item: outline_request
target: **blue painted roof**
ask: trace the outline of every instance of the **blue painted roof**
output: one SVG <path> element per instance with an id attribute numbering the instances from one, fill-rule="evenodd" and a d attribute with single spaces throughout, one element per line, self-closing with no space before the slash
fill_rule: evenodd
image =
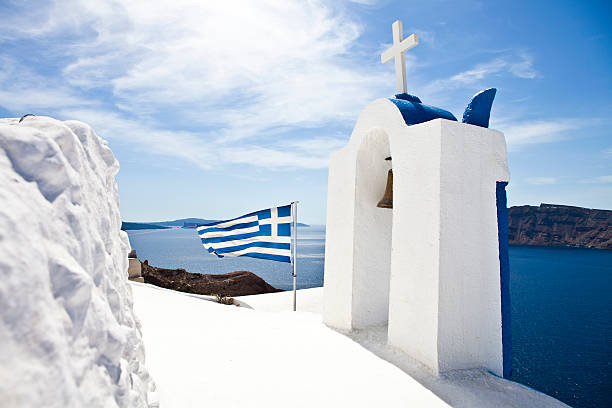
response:
<path id="1" fill-rule="evenodd" d="M 418 97 L 404 93 L 402 94 L 395 95 L 395 98 L 388 99 L 395 104 L 400 111 L 404 120 L 407 125 L 412 125 L 429 121 L 434 119 L 441 118 L 454 121 L 457 121 L 456 117 L 448 111 L 435 107 L 423 104 Z"/>
<path id="2" fill-rule="evenodd" d="M 439 118 L 455 121 L 458 121 L 453 114 L 443 109 L 423 104 L 420 99 L 416 96 L 405 93 L 395 95 L 395 98 L 388 99 L 395 104 L 400 111 L 405 122 L 409 126 Z M 462 122 L 468 124 L 488 128 L 492 104 L 496 94 L 496 88 L 490 88 L 477 93 L 471 100 L 464 113 Z"/>

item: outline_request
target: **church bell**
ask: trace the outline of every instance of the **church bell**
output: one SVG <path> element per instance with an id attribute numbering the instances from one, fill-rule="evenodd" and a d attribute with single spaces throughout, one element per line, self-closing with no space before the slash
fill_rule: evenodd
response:
<path id="1" fill-rule="evenodd" d="M 377 207 L 382 208 L 393 208 L 393 173 L 391 168 L 388 172 L 386 188 L 383 196 L 379 202 L 378 201 Z M 384 160 L 391 160 L 391 157 L 388 157 Z"/>

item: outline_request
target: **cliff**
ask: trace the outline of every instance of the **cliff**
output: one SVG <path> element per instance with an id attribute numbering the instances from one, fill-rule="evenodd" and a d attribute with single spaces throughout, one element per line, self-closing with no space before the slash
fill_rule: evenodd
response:
<path id="1" fill-rule="evenodd" d="M 237 271 L 225 274 L 220 274 L 214 275 L 208 274 L 192 273 L 188 272 L 183 269 L 167 269 L 150 266 L 146 260 L 142 264 L 142 275 L 144 282 L 169 289 L 196 294 L 206 295 L 217 294 L 227 296 L 240 296 L 278 292 L 282 291 L 271 286 L 264 280 L 251 272 L 245 271 Z"/>
<path id="2" fill-rule="evenodd" d="M 21 123 L 16 119 L 0 119 L 0 406 L 5 407 L 127 407 L 142 408 L 150 405 L 149 393 L 154 386 L 144 365 L 144 350 L 139 323 L 133 311 L 132 291 L 127 279 L 129 242 L 126 232 L 122 233 L 116 177 L 119 165 L 107 144 L 86 124 L 75 121 L 59 121 L 46 117 L 26 117 Z"/>
<path id="3" fill-rule="evenodd" d="M 509 220 L 509 245 L 515 245 L 568 246 L 573 247 L 583 247 L 605 249 L 612 249 L 612 211 L 551 204 L 542 204 L 538 206 L 517 206 L 509 208 L 508 212 Z"/>

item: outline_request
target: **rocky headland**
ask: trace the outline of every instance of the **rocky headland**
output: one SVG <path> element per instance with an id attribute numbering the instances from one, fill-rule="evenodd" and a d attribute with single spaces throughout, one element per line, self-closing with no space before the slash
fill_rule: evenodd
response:
<path id="1" fill-rule="evenodd" d="M 214 275 L 210 274 L 190 273 L 183 269 L 168 269 L 156 267 L 149 265 L 147 260 L 141 263 L 142 269 L 141 273 L 145 283 L 151 284 L 165 288 L 189 293 L 205 295 L 215 294 L 225 296 L 242 296 L 268 293 L 281 292 L 282 290 L 275 288 L 258 276 L 251 272 L 245 271 L 239 271 L 223 274 Z"/>
<path id="2" fill-rule="evenodd" d="M 612 211 L 551 204 L 542 204 L 538 206 L 516 206 L 508 209 L 509 227 L 509 245 L 516 245 L 561 246 L 612 249 Z"/>

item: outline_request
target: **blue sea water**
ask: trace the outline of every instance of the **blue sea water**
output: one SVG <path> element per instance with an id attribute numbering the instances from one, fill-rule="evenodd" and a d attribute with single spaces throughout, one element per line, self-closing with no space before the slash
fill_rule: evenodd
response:
<path id="1" fill-rule="evenodd" d="M 512 379 L 541 391 L 577 408 L 612 407 L 612 251 L 588 249 L 534 247 L 510 247 L 510 277 L 512 318 L 513 370 Z"/>
<path id="2" fill-rule="evenodd" d="M 527 247 L 510 247 L 511 297 L 513 349 L 513 380 L 541 391 L 577 408 L 612 407 L 612 251 L 565 248 Z M 292 289 L 291 264 L 241 257 L 220 259 L 210 254 L 201 246 L 199 238 L 193 229 L 160 230 L 129 231 L 131 245 L 137 252 L 141 260 L 148 259 L 151 265 L 169 268 L 183 268 L 191 272 L 219 274 L 240 270 L 252 271 L 274 286 L 283 289 Z M 323 286 L 325 228 L 313 227 L 298 228 L 298 289 Z"/>

